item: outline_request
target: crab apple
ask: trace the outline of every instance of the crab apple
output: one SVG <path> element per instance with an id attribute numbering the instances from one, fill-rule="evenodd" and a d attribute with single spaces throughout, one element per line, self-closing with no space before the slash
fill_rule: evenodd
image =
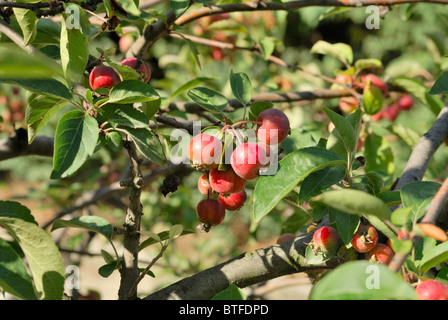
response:
<path id="1" fill-rule="evenodd" d="M 101 65 L 94 68 L 91 72 L 89 76 L 89 82 L 92 89 L 94 90 L 105 87 L 110 89 L 122 80 L 112 67 L 103 65 Z"/>
<path id="2" fill-rule="evenodd" d="M 269 160 L 265 149 L 261 144 L 252 142 L 248 142 L 238 145 L 232 153 L 230 158 L 230 162 L 233 169 L 237 175 L 246 180 L 254 179 L 258 177 L 259 170 L 267 165 Z"/>
<path id="3" fill-rule="evenodd" d="M 221 159 L 223 146 L 221 140 L 214 136 L 205 133 L 201 133 L 193 137 L 193 138 L 190 142 L 187 152 L 188 156 L 193 167 L 199 170 L 211 170 L 216 168 L 219 166 Z"/>
<path id="4" fill-rule="evenodd" d="M 384 264 L 388 264 L 392 259 L 394 255 L 393 251 L 390 247 L 386 245 L 381 243 L 377 243 L 377 244 L 373 249 L 366 253 L 365 254 L 365 259 L 371 262 L 376 262 Z"/>
<path id="5" fill-rule="evenodd" d="M 393 103 L 382 110 L 382 117 L 392 122 L 398 117 L 400 110 L 400 108 L 398 104 L 397 103 Z"/>
<path id="6" fill-rule="evenodd" d="M 311 245 L 314 254 L 320 253 L 331 256 L 335 255 L 342 243 L 340 236 L 336 229 L 329 226 L 324 226 L 316 230 L 313 235 L 313 239 Z"/>
<path id="7" fill-rule="evenodd" d="M 413 104 L 413 100 L 409 94 L 403 94 L 400 98 L 397 103 L 399 106 L 401 110 L 408 110 L 412 108 Z"/>
<path id="8" fill-rule="evenodd" d="M 202 199 L 198 204 L 196 210 L 197 216 L 200 222 L 203 223 L 202 228 L 203 231 L 208 232 L 211 227 L 219 225 L 222 223 L 225 217 L 225 211 L 224 207 L 220 204 L 218 200 L 212 199 L 206 198 L 208 199 Z"/>
<path id="9" fill-rule="evenodd" d="M 215 194 L 215 192 L 210 185 L 209 180 L 209 179 L 206 173 L 204 173 L 198 180 L 198 189 L 201 194 L 205 195 L 210 196 Z"/>
<path id="10" fill-rule="evenodd" d="M 216 192 L 222 194 L 240 193 L 245 187 L 247 181 L 236 174 L 232 167 L 230 167 L 226 170 L 220 170 L 217 168 L 210 171 L 209 176 L 209 180 L 211 188 Z"/>
<path id="11" fill-rule="evenodd" d="M 388 88 L 385 82 L 373 74 L 368 74 L 361 77 L 361 81 L 364 83 L 369 83 L 376 86 L 382 91 L 383 95 L 383 97 L 387 96 L 388 92 Z"/>
<path id="12" fill-rule="evenodd" d="M 347 84 L 351 84 L 352 82 L 352 77 L 350 75 L 346 74 L 343 74 L 336 76 L 335 81 L 338 83 Z"/>
<path id="13" fill-rule="evenodd" d="M 244 189 L 241 192 L 228 194 L 227 195 L 223 194 L 219 194 L 218 199 L 220 203 L 226 210 L 233 211 L 239 210 L 244 204 L 247 199 L 247 195 Z"/>
<path id="14" fill-rule="evenodd" d="M 139 72 L 143 78 L 144 83 L 148 82 L 151 76 L 151 70 L 149 66 L 145 61 L 141 61 L 141 65 L 139 69 Z M 126 58 L 120 62 L 121 65 L 125 65 L 135 69 L 135 68 L 137 64 L 137 58 Z"/>
<path id="15" fill-rule="evenodd" d="M 357 109 L 358 105 L 358 101 L 356 97 L 343 97 L 342 99 L 341 97 L 339 104 L 339 108 L 342 112 L 347 113 L 351 113 L 355 111 Z"/>
<path id="16" fill-rule="evenodd" d="M 268 145 L 273 144 L 278 144 L 285 140 L 288 135 L 290 131 L 290 123 L 288 117 L 280 110 L 271 108 L 261 112 L 257 118 L 257 122 L 262 123 L 257 128 L 257 137 L 259 141 Z"/>
<path id="17" fill-rule="evenodd" d="M 371 120 L 375 122 L 378 121 L 380 121 L 383 117 L 383 110 L 379 110 L 378 112 L 372 115 L 371 116 Z"/>
<path id="18" fill-rule="evenodd" d="M 361 224 L 358 228 L 354 235 L 352 237 L 351 243 L 353 247 L 357 252 L 361 253 L 365 253 L 373 249 L 377 245 L 378 239 L 378 234 L 376 230 L 373 226 L 365 224 Z"/>
<path id="19" fill-rule="evenodd" d="M 127 52 L 131 47 L 134 41 L 133 36 L 130 34 L 125 34 L 121 36 L 118 42 L 118 45 L 121 52 Z"/>
<path id="20" fill-rule="evenodd" d="M 281 234 L 278 238 L 277 237 L 276 244 L 278 244 L 291 240 L 295 238 L 295 235 L 291 233 L 285 233 Z"/>
<path id="21" fill-rule="evenodd" d="M 415 291 L 418 297 L 422 300 L 448 300 L 448 285 L 440 281 L 436 280 L 427 280 L 420 283 L 417 287 Z"/>

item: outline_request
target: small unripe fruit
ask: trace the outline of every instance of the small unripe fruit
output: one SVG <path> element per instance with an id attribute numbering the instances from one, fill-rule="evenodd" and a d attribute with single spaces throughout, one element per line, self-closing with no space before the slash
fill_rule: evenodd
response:
<path id="1" fill-rule="evenodd" d="M 210 170 L 214 169 L 218 167 L 221 161 L 222 153 L 223 146 L 221 140 L 214 136 L 205 133 L 201 133 L 193 137 L 193 138 L 190 142 L 187 152 L 188 156 L 193 167 L 199 170 Z"/>
<path id="2" fill-rule="evenodd" d="M 401 110 L 408 110 L 412 108 L 413 104 L 413 100 L 409 94 L 403 94 L 397 102 Z"/>
<path id="3" fill-rule="evenodd" d="M 341 97 L 339 104 L 339 108 L 342 112 L 347 113 L 352 113 L 357 110 L 358 104 L 358 99 L 354 97 L 343 97 L 342 99 Z"/>
<path id="4" fill-rule="evenodd" d="M 268 145 L 273 144 L 278 144 L 285 140 L 288 135 L 290 131 L 290 124 L 289 120 L 285 114 L 280 110 L 271 108 L 261 112 L 257 118 L 257 122 L 263 123 L 260 125 L 258 125 L 257 132 L 257 137 L 259 141 Z"/>
<path id="5" fill-rule="evenodd" d="M 234 169 L 235 173 L 245 180 L 249 180 L 257 178 L 260 169 L 268 164 L 268 159 L 265 148 L 261 144 L 250 142 L 249 142 L 238 145 L 232 153 L 230 160 L 232 168 Z"/>
<path id="6" fill-rule="evenodd" d="M 361 224 L 355 234 L 352 237 L 351 243 L 353 247 L 357 252 L 361 253 L 365 253 L 373 249 L 376 245 L 378 241 L 378 234 L 376 230 L 373 226 L 369 225 Z"/>
<path id="7" fill-rule="evenodd" d="M 382 91 L 383 95 L 383 97 L 387 96 L 388 92 L 388 88 L 385 82 L 373 74 L 368 74 L 361 77 L 361 81 L 366 84 L 367 83 L 369 83 L 376 86 Z"/>
<path id="8" fill-rule="evenodd" d="M 383 117 L 383 110 L 378 111 L 376 114 L 371 115 L 371 120 L 377 122 L 375 121 L 380 121 Z"/>
<path id="9" fill-rule="evenodd" d="M 247 199 L 247 195 L 244 189 L 241 192 L 229 194 L 228 195 L 220 194 L 219 193 L 218 200 L 220 203 L 226 210 L 233 211 L 239 210 L 244 204 Z"/>
<path id="10" fill-rule="evenodd" d="M 365 254 L 365 258 L 371 262 L 375 262 L 383 264 L 388 264 L 392 259 L 394 255 L 394 254 L 393 250 L 388 246 L 384 244 L 380 243 L 378 243 L 373 249 L 366 253 Z"/>
<path id="11" fill-rule="evenodd" d="M 141 61 L 141 65 L 139 69 L 139 73 L 142 75 L 144 83 L 148 82 L 151 76 L 151 71 L 149 66 L 145 61 Z M 134 69 L 136 69 L 135 68 L 137 64 L 137 59 L 135 58 L 127 58 L 120 62 L 120 64 L 128 66 Z"/>
<path id="12" fill-rule="evenodd" d="M 91 72 L 89 76 L 89 81 L 90 85 L 93 90 L 97 90 L 99 88 L 103 88 L 103 87 L 111 89 L 114 86 L 121 81 L 119 76 L 112 67 L 101 65 L 94 68 Z"/>
<path id="13" fill-rule="evenodd" d="M 422 300 L 448 300 L 448 285 L 440 281 L 434 280 L 426 280 L 417 286 L 416 291 L 417 296 Z"/>
<path id="14" fill-rule="evenodd" d="M 286 233 L 282 234 L 277 238 L 276 243 L 277 244 L 279 244 L 290 240 L 295 238 L 295 235 L 291 233 Z"/>
<path id="15" fill-rule="evenodd" d="M 207 174 L 203 174 L 198 180 L 198 189 L 201 194 L 205 195 L 210 196 L 215 194 L 215 192 L 210 185 L 209 180 Z"/>
<path id="16" fill-rule="evenodd" d="M 225 217 L 225 210 L 223 206 L 217 200 L 213 199 L 203 199 L 198 203 L 196 213 L 197 211 L 197 216 L 199 220 L 203 225 L 201 230 L 207 232 L 209 231 L 211 227 L 219 225 L 222 223 Z"/>
<path id="17" fill-rule="evenodd" d="M 237 193 L 241 192 L 245 188 L 247 181 L 236 174 L 232 167 L 229 167 L 227 170 L 223 171 L 217 168 L 210 171 L 209 176 L 210 185 L 215 192 L 222 194 L 226 194 Z"/>
<path id="18" fill-rule="evenodd" d="M 311 243 L 312 249 L 314 254 L 318 254 L 320 253 L 328 256 L 332 256 L 336 254 L 338 250 L 342 243 L 339 233 L 333 228 L 328 226 L 324 226 L 316 230 L 313 235 L 313 239 Z"/>
<path id="19" fill-rule="evenodd" d="M 382 117 L 392 122 L 398 117 L 400 110 L 400 108 L 398 104 L 397 103 L 393 103 L 382 110 Z"/>

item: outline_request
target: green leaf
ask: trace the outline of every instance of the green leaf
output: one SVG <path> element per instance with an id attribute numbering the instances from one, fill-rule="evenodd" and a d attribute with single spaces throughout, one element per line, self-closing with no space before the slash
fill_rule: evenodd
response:
<path id="1" fill-rule="evenodd" d="M 267 60 L 272 54 L 274 51 L 276 43 L 276 39 L 271 37 L 265 37 L 259 42 L 259 46 L 264 58 Z"/>
<path id="2" fill-rule="evenodd" d="M 130 104 L 142 102 L 153 101 L 161 99 L 159 95 L 150 85 L 138 80 L 124 80 L 113 87 L 110 92 L 109 99 L 106 103 L 125 104 Z"/>
<path id="3" fill-rule="evenodd" d="M 379 194 L 378 197 L 384 201 L 389 207 L 401 204 L 401 195 L 400 191 L 396 190 L 394 191 L 385 191 Z"/>
<path id="4" fill-rule="evenodd" d="M 34 289 L 31 276 L 27 272 L 26 266 L 19 255 L 17 253 L 6 241 L 0 238 L 0 255 L 2 258 L 0 261 L 0 289 L 9 293 L 21 299 L 28 300 L 36 300 L 37 298 Z"/>
<path id="5" fill-rule="evenodd" d="M 57 98 L 61 98 L 67 100 L 72 100 L 73 97 L 69 90 L 65 85 L 60 82 L 56 80 L 50 79 L 5 79 L 0 79 L 0 82 L 11 83 L 19 86 L 23 88 L 32 92 L 49 96 Z"/>
<path id="6" fill-rule="evenodd" d="M 250 105 L 249 112 L 248 117 L 249 115 L 249 120 L 254 121 L 256 121 L 258 117 L 259 114 L 263 111 L 269 109 L 273 107 L 273 102 L 257 101 Z"/>
<path id="7" fill-rule="evenodd" d="M 339 134 L 340 140 L 342 142 L 347 154 L 350 154 L 356 151 L 357 139 L 357 135 L 354 128 L 347 119 L 333 111 L 327 108 L 323 109 L 327 115 L 334 124 L 338 134 Z"/>
<path id="8" fill-rule="evenodd" d="M 440 188 L 441 184 L 431 181 L 416 181 L 404 185 L 401 189 L 401 194 L 402 202 L 404 207 L 412 207 L 412 212 L 409 217 L 410 221 L 414 223 L 421 217 L 423 216 L 425 212 L 427 207 L 430 203 Z"/>
<path id="9" fill-rule="evenodd" d="M 139 246 L 139 251 L 140 251 L 149 246 L 153 244 L 158 243 L 161 241 L 168 240 L 170 237 L 170 231 L 168 230 L 156 234 L 157 237 L 150 236 L 149 238 L 141 242 Z M 195 232 L 192 230 L 186 230 L 184 229 L 179 236 L 190 234 Z M 146 234 L 147 231 L 142 231 L 142 234 Z"/>
<path id="10" fill-rule="evenodd" d="M 382 67 L 382 63 L 380 60 L 376 59 L 360 59 L 355 62 L 355 67 L 357 71 L 370 68 L 378 68 Z"/>
<path id="11" fill-rule="evenodd" d="M 300 201 L 306 201 L 315 196 L 319 194 L 324 190 L 332 186 L 340 181 L 345 178 L 346 172 L 344 168 L 340 166 L 331 166 L 318 171 L 314 172 L 304 179 L 300 187 L 299 197 Z"/>
<path id="12" fill-rule="evenodd" d="M 60 54 L 61 58 L 61 62 L 65 77 L 70 82 L 79 82 L 83 76 L 89 57 L 89 41 L 87 36 L 83 34 L 81 28 L 75 28 L 69 24 L 67 24 L 67 20 L 73 20 L 73 16 L 64 12 L 61 16 Z M 78 6 L 70 3 L 69 8 L 76 7 L 77 14 L 85 14 L 83 10 Z"/>
<path id="13" fill-rule="evenodd" d="M 370 172 L 374 171 L 378 172 L 383 173 L 390 176 L 394 174 L 394 156 L 390 145 L 388 141 L 383 137 L 372 133 L 367 136 L 365 142 L 364 146 L 366 163 L 366 172 Z"/>
<path id="14" fill-rule="evenodd" d="M 419 101 L 425 105 L 437 116 L 440 112 L 444 106 L 444 102 L 438 97 L 429 93 L 428 89 L 424 83 L 418 80 L 404 77 L 397 77 L 389 81 L 391 84 L 408 92 Z"/>
<path id="15" fill-rule="evenodd" d="M 62 228 L 68 228 L 68 227 L 85 229 L 91 231 L 97 232 L 105 237 L 109 240 L 111 240 L 113 232 L 113 228 L 109 221 L 101 217 L 97 216 L 83 216 L 68 220 L 56 219 L 53 224 L 51 231 L 53 231 Z"/>
<path id="16" fill-rule="evenodd" d="M 448 242 L 444 242 L 438 245 L 428 252 L 424 254 L 419 267 L 422 272 L 425 272 L 434 267 L 448 260 Z"/>
<path id="17" fill-rule="evenodd" d="M 433 95 L 440 94 L 448 92 L 448 73 L 447 71 L 443 71 L 438 77 L 435 82 L 431 88 L 429 92 L 429 94 Z"/>
<path id="18" fill-rule="evenodd" d="M 141 111 L 135 108 L 131 105 L 120 105 L 116 106 L 112 105 L 107 105 L 100 109 L 107 108 L 111 108 L 115 110 L 108 119 L 108 120 L 113 127 L 120 126 L 124 126 L 134 128 L 145 128 L 149 126 L 149 120 L 147 116 Z"/>
<path id="19" fill-rule="evenodd" d="M 291 191 L 298 183 L 302 181 L 313 172 L 320 170 L 328 166 L 334 166 L 338 165 L 345 166 L 346 162 L 341 159 L 338 155 L 333 152 L 317 147 L 311 147 L 294 151 L 278 162 L 279 168 L 275 175 L 263 176 L 259 177 L 254 190 L 253 214 L 255 222 L 258 222 L 275 207 L 277 203 Z"/>
<path id="20" fill-rule="evenodd" d="M 335 229 L 337 230 L 342 240 L 345 245 L 349 245 L 351 242 L 353 234 L 357 231 L 359 224 L 360 220 L 360 216 L 346 213 L 332 209 L 329 213 L 329 219 L 331 224 L 334 224 Z"/>
<path id="21" fill-rule="evenodd" d="M 413 209 L 413 205 L 409 207 L 401 207 L 394 210 L 391 214 L 391 222 L 395 225 L 399 226 L 403 226 L 407 224 L 409 221 L 409 217 Z"/>
<path id="22" fill-rule="evenodd" d="M 169 230 L 169 239 L 172 240 L 178 237 L 182 234 L 183 230 L 183 226 L 179 224 L 178 224 L 171 226 L 171 228 Z"/>
<path id="23" fill-rule="evenodd" d="M 382 219 L 389 219 L 390 213 L 386 204 L 380 199 L 370 194 L 360 190 L 350 189 L 343 189 L 339 190 L 328 191 L 313 199 L 313 202 L 326 205 L 335 209 L 351 214 L 363 215 L 364 214 L 376 216 Z"/>
<path id="24" fill-rule="evenodd" d="M 251 101 L 252 95 L 252 86 L 249 77 L 244 73 L 235 73 L 231 69 L 230 78 L 230 82 L 232 91 L 234 95 L 241 104 L 245 106 Z"/>
<path id="25" fill-rule="evenodd" d="M 107 60 L 107 65 L 111 66 L 119 75 L 122 81 L 123 80 L 139 80 L 141 77 L 140 73 L 138 73 L 136 69 L 128 66 L 127 65 L 123 65 L 118 62 L 108 59 Z"/>
<path id="26" fill-rule="evenodd" d="M 21 28 L 24 40 L 24 47 L 31 43 L 34 39 L 37 33 L 36 22 L 37 24 L 37 18 L 35 12 L 32 10 L 20 8 L 13 8 L 14 14 L 20 27 Z"/>
<path id="27" fill-rule="evenodd" d="M 172 99 L 177 96 L 189 89 L 193 88 L 200 84 L 208 81 L 213 80 L 213 78 L 203 77 L 197 77 L 199 78 L 195 78 L 185 83 L 176 90 L 171 94 L 170 99 Z"/>
<path id="28" fill-rule="evenodd" d="M 350 65 L 353 61 L 353 53 L 352 49 L 349 45 L 342 43 L 337 43 L 331 44 L 323 40 L 319 40 L 312 47 L 310 52 L 319 54 L 328 55 L 332 56 L 338 59 L 344 63 Z"/>
<path id="29" fill-rule="evenodd" d="M 98 123 L 95 118 L 84 112 L 76 110 L 72 110 L 64 114 L 59 121 L 56 129 L 54 154 L 53 159 L 53 170 L 51 174 L 52 179 L 64 178 L 72 174 L 80 168 L 84 163 L 94 152 L 98 138 Z"/>
<path id="30" fill-rule="evenodd" d="M 15 201 L 6 201 L 0 200 L 0 217 L 8 217 L 21 219 L 23 220 L 37 225 L 37 221 L 36 223 L 34 216 L 31 213 L 29 209 L 25 206 Z"/>
<path id="31" fill-rule="evenodd" d="M 229 287 L 220 292 L 210 299 L 213 300 L 248 300 L 248 298 L 244 292 L 238 287 L 234 284 L 230 284 Z"/>
<path id="32" fill-rule="evenodd" d="M 34 284 L 39 299 L 46 300 L 61 300 L 64 290 L 65 274 L 64 265 L 59 250 L 50 236 L 47 232 L 35 224 L 16 218 L 4 217 L 0 217 L 0 223 L 3 225 L 19 244 L 26 258 L 31 271 Z"/>
<path id="33" fill-rule="evenodd" d="M 373 85 L 368 85 L 370 86 L 365 87 L 363 91 L 363 95 L 362 100 L 364 108 L 365 113 L 369 115 L 373 115 L 379 112 L 382 107 L 383 101 L 383 96 L 382 92 L 377 86 Z"/>
<path id="34" fill-rule="evenodd" d="M 61 65 L 43 55 L 34 54 L 30 54 L 17 46 L 10 43 L 0 43 L 0 78 L 13 79 L 32 79 L 37 78 L 41 79 L 44 78 L 49 79 L 57 75 L 62 75 Z"/>
<path id="35" fill-rule="evenodd" d="M 203 87 L 198 87 L 188 91 L 188 95 L 193 101 L 197 103 L 202 107 L 210 112 L 219 114 L 223 112 L 227 105 L 228 101 L 226 97 L 219 93 L 213 90 Z"/>
<path id="36" fill-rule="evenodd" d="M 310 294 L 310 300 L 392 300 L 417 299 L 414 288 L 399 277 L 385 265 L 379 264 L 372 264 L 367 261 L 358 260 L 360 261 L 350 261 L 329 272 L 314 286 Z"/>
<path id="37" fill-rule="evenodd" d="M 177 17 L 183 13 L 188 9 L 190 2 L 189 0 L 170 0 L 170 7 L 173 11 L 176 17 Z"/>
<path id="38" fill-rule="evenodd" d="M 34 139 L 37 134 L 53 117 L 62 107 L 66 105 L 66 100 L 57 98 L 50 97 L 45 95 L 39 95 L 32 93 L 28 100 L 28 104 L 26 108 L 25 120 L 28 125 L 28 142 L 31 143 Z"/>
<path id="39" fill-rule="evenodd" d="M 160 143 L 158 139 L 149 129 L 145 128 L 140 128 L 134 129 L 128 128 L 124 130 L 122 129 L 116 129 L 124 132 L 128 134 L 132 140 L 136 145 L 137 149 L 147 158 L 152 161 L 156 164 L 160 166 L 165 166 L 165 160 L 163 148 Z"/>
<path id="40" fill-rule="evenodd" d="M 115 261 L 106 264 L 100 267 L 98 270 L 99 275 L 103 277 L 104 278 L 108 278 L 114 271 L 118 269 L 121 264 L 119 261 Z"/>
<path id="41" fill-rule="evenodd" d="M 196 63 L 199 69 L 202 69 L 201 63 L 199 57 L 200 55 L 195 43 L 180 33 L 175 33 L 178 35 L 186 42 Z"/>

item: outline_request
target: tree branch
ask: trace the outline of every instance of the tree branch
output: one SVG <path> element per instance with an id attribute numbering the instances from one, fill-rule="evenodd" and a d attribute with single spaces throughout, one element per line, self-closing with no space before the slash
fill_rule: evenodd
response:
<path id="1" fill-rule="evenodd" d="M 440 146 L 448 137 L 448 102 L 442 109 L 434 123 L 428 131 L 422 137 L 414 148 L 401 176 L 394 190 L 400 190 L 405 184 L 416 181 L 421 181 L 434 154 Z"/>
<path id="2" fill-rule="evenodd" d="M 53 157 L 54 143 L 54 139 L 51 137 L 43 136 L 39 136 L 35 138 L 31 144 L 28 144 L 28 140 L 26 135 L 22 136 L 17 136 L 4 139 L 0 140 L 0 161 L 10 159 L 16 157 L 28 155 L 36 155 L 49 157 Z"/>
<path id="3" fill-rule="evenodd" d="M 144 60 L 148 57 L 148 51 L 157 40 L 167 35 L 172 29 L 173 25 L 181 26 L 206 16 L 224 13 L 238 12 L 259 11 L 290 11 L 312 6 L 329 7 L 363 7 L 371 5 L 383 6 L 388 6 L 407 3 L 420 3 L 422 2 L 436 4 L 448 4 L 448 0 L 429 0 L 425 1 L 421 0 L 359 0 L 355 1 L 351 0 L 300 0 L 283 3 L 273 2 L 263 2 L 259 1 L 218 5 L 210 5 L 184 14 L 177 19 L 171 10 L 167 13 L 166 22 L 160 20 L 146 27 L 143 34 L 132 46 L 125 55 L 128 57 L 136 56 L 141 53 Z"/>
<path id="4" fill-rule="evenodd" d="M 241 288 L 292 273 L 312 271 L 318 269 L 326 269 L 335 267 L 340 263 L 335 259 L 331 259 L 325 263 L 310 265 L 305 258 L 305 252 L 307 245 L 312 240 L 312 232 L 310 233 L 285 242 L 268 247 L 245 253 L 237 257 L 218 265 L 181 280 L 165 288 L 144 297 L 145 300 L 208 300 L 221 291 L 227 288 L 229 285 L 234 284 Z M 319 226 L 328 223 L 327 219 L 324 219 Z"/>

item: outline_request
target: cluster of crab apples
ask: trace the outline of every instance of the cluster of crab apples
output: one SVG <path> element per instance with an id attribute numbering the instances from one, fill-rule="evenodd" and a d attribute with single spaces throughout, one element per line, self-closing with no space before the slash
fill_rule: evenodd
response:
<path id="1" fill-rule="evenodd" d="M 382 119 L 385 119 L 392 122 L 396 119 L 401 112 L 410 110 L 414 104 L 412 97 L 407 93 L 397 93 L 394 98 L 390 97 L 387 101 L 388 103 L 377 112 L 371 116 L 373 121 L 378 121 Z M 389 90 L 387 85 L 382 79 L 375 75 L 370 73 L 362 76 L 358 79 L 349 75 L 339 75 L 335 78 L 336 83 L 347 85 L 355 89 L 364 90 L 368 89 L 371 85 L 377 87 L 380 91 L 384 100 L 389 94 Z M 339 99 L 339 109 L 344 113 L 353 113 L 359 106 L 359 102 L 357 98 L 353 96 L 345 97 Z"/>
<path id="2" fill-rule="evenodd" d="M 89 76 L 89 83 L 92 89 L 96 90 L 100 88 L 106 88 L 110 89 L 121 81 L 121 79 L 117 72 L 110 66 L 102 64 L 101 65 L 94 67 Z M 141 76 L 141 81 L 148 82 L 151 76 L 151 70 L 148 64 L 144 61 L 140 61 L 140 66 L 138 71 Z M 135 69 L 137 66 L 138 61 L 137 58 L 126 58 L 120 62 L 120 64 Z"/>
<path id="3" fill-rule="evenodd" d="M 200 226 L 202 231 L 207 232 L 213 227 L 222 223 L 227 211 L 235 211 L 240 209 L 247 200 L 247 195 L 245 190 L 248 180 L 256 179 L 265 168 L 272 164 L 271 153 L 279 143 L 285 140 L 290 131 L 290 125 L 289 120 L 283 112 L 274 108 L 263 111 L 259 114 L 256 121 L 242 121 L 232 125 L 227 125 L 222 128 L 221 132 L 226 129 L 233 135 L 233 144 L 236 148 L 224 148 L 224 138 L 220 137 L 220 133 L 213 135 L 203 132 L 194 136 L 188 146 L 187 154 L 193 168 L 204 172 L 198 181 L 199 192 L 208 197 L 201 200 L 197 206 L 197 216 L 202 225 Z M 241 126 L 248 123 L 256 124 L 256 139 L 252 141 L 244 136 L 244 131 L 240 130 Z M 238 134 L 243 132 L 242 137 Z"/>
<path id="4" fill-rule="evenodd" d="M 394 253 L 390 239 L 385 243 L 379 243 L 379 235 L 375 227 L 368 223 L 361 223 L 356 232 L 353 234 L 350 245 L 345 245 L 342 240 L 338 231 L 330 226 L 323 226 L 314 231 L 312 241 L 308 244 L 314 255 L 322 255 L 328 258 L 336 258 L 341 263 L 353 260 L 365 259 L 372 263 L 389 264 L 394 257 Z M 407 274 L 406 279 L 415 285 L 417 297 L 422 300 L 448 300 L 448 284 L 438 280 L 428 279 L 421 281 L 415 282 L 414 274 Z M 281 234 L 277 239 L 277 243 L 281 243 L 295 238 L 295 235 L 290 233 Z M 403 240 L 409 239 L 409 233 L 399 230 L 397 238 Z"/>

